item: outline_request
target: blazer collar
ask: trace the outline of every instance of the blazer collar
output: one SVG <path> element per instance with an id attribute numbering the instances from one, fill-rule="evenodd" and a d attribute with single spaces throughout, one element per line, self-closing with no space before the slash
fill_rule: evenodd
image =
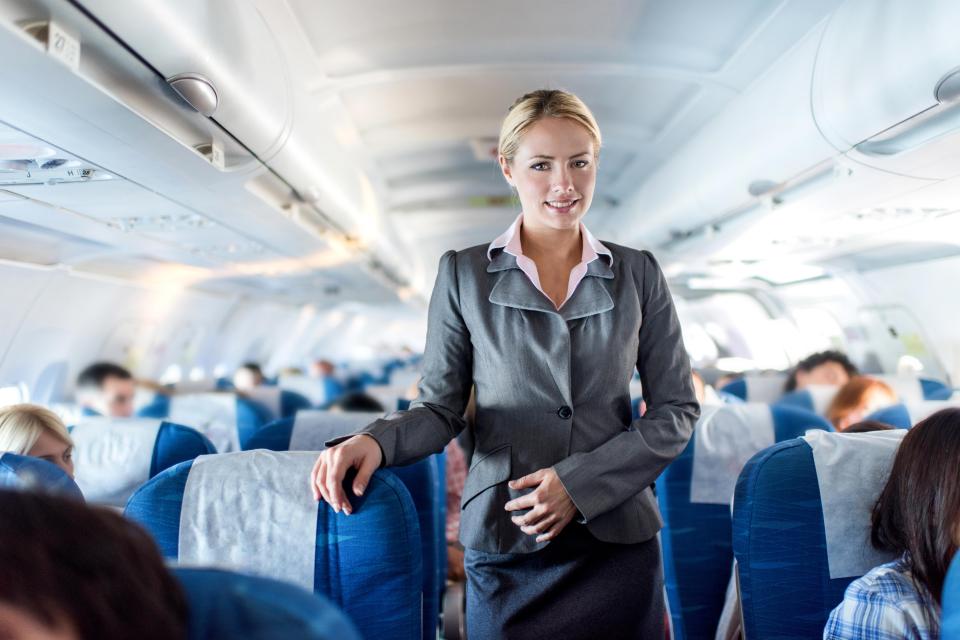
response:
<path id="1" fill-rule="evenodd" d="M 500 249 L 493 252 L 486 270 L 494 281 L 488 299 L 492 303 L 520 309 L 558 314 L 567 321 L 609 311 L 614 308 L 614 302 L 603 280 L 615 278 L 611 264 L 604 256 L 588 264 L 587 272 L 572 296 L 558 311 L 550 300 L 538 290 L 518 266 L 516 257 Z"/>

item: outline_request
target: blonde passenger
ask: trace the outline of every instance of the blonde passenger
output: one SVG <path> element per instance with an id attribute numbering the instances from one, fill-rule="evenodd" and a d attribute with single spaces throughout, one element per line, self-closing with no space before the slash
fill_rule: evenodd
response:
<path id="1" fill-rule="evenodd" d="M 17 404 L 0 408 L 0 452 L 8 452 L 43 459 L 58 466 L 72 478 L 74 474 L 73 449 L 74 445 L 65 425 L 55 413 L 41 406 L 29 404 Z"/>
<path id="2" fill-rule="evenodd" d="M 868 415 L 884 407 L 894 404 L 898 401 L 897 395 L 890 386 L 880 380 L 864 376 L 855 376 L 837 392 L 827 411 L 827 418 L 838 431 L 844 431 L 852 425 L 861 421 Z"/>

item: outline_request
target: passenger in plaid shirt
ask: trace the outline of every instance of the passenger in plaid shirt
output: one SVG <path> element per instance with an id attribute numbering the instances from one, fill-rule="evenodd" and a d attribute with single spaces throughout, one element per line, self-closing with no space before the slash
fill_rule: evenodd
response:
<path id="1" fill-rule="evenodd" d="M 878 566 L 862 577 L 850 584 L 845 593 L 843 602 L 831 612 L 823 635 L 824 640 L 857 638 L 864 640 L 936 640 L 939 636 L 940 607 L 925 589 L 919 591 L 914 583 L 908 559 L 901 559 Z"/>
<path id="2" fill-rule="evenodd" d="M 871 542 L 875 548 L 893 552 L 900 556 L 898 560 L 877 567 L 848 586 L 842 603 L 831 613 L 823 635 L 824 640 L 856 639 L 861 640 L 938 640 L 940 636 L 941 596 L 947 570 L 960 544 L 960 409 L 952 408 L 937 412 L 910 429 L 901 442 L 888 479 L 874 507 L 872 515 Z"/>

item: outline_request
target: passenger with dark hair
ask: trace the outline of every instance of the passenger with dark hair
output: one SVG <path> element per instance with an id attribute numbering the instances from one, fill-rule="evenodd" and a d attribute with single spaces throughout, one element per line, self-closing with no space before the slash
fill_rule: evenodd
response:
<path id="1" fill-rule="evenodd" d="M 97 362 L 85 368 L 77 378 L 76 386 L 77 400 L 87 415 L 101 415 L 111 417 L 131 417 L 134 413 L 134 399 L 136 383 L 131 373 L 122 366 L 108 362 Z"/>
<path id="2" fill-rule="evenodd" d="M 934 640 L 939 637 L 941 610 L 941 595 L 947 570 L 960 544 L 960 409 L 953 408 L 940 411 L 917 424 L 904 436 L 892 466 L 889 478 L 872 511 L 871 542 L 875 548 L 899 554 L 897 560 L 876 567 L 847 588 L 843 601 L 831 614 L 824 632 L 824 640 L 844 639 L 903 638 Z"/>
<path id="3" fill-rule="evenodd" d="M 375 398 L 363 392 L 352 392 L 342 396 L 329 406 L 330 410 L 346 412 L 359 412 L 382 413 L 386 410 L 381 403 Z"/>
<path id="4" fill-rule="evenodd" d="M 893 430 L 895 427 L 885 423 L 875 420 L 862 420 L 851 425 L 842 431 L 845 433 L 865 433 L 869 432 Z"/>
<path id="5" fill-rule="evenodd" d="M 786 392 L 803 389 L 810 385 L 829 385 L 842 386 L 848 382 L 850 378 L 860 373 L 857 368 L 844 353 L 834 350 L 828 350 L 813 354 L 801 360 L 791 372 L 784 387 Z"/>
<path id="6" fill-rule="evenodd" d="M 233 383 L 235 388 L 240 391 L 248 391 L 264 384 L 265 377 L 259 364 L 254 362 L 246 362 L 238 368 L 233 377 Z"/>
<path id="7" fill-rule="evenodd" d="M 170 640 L 186 638 L 188 610 L 185 598 L 179 584 L 164 565 L 163 559 L 149 535 L 133 523 L 109 510 L 87 506 L 75 500 L 25 492 L 0 491 L 0 638 L 56 640 Z"/>

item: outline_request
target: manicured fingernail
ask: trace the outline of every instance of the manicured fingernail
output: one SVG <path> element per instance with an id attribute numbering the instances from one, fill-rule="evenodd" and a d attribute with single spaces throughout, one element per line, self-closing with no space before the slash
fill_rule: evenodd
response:
<path id="1" fill-rule="evenodd" d="M 355 492 L 358 496 L 362 496 L 365 490 L 365 486 L 364 485 L 360 485 L 356 487 L 355 488 Z"/>

